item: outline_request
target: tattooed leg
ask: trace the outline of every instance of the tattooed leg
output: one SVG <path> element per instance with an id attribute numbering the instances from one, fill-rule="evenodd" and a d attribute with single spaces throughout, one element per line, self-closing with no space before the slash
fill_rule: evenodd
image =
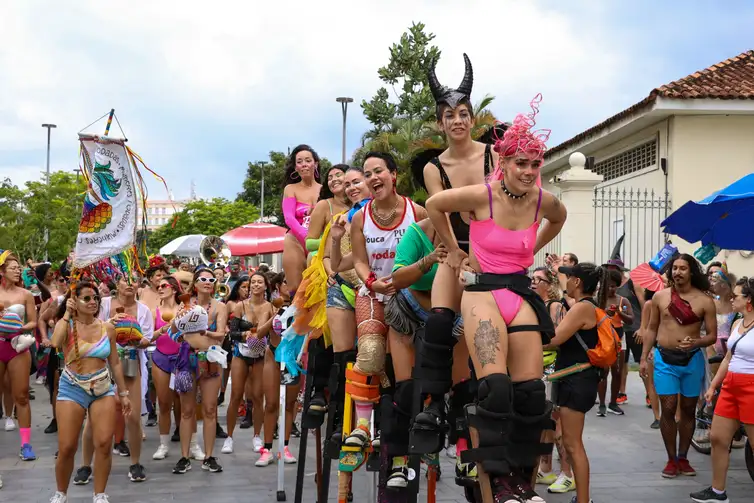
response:
<path id="1" fill-rule="evenodd" d="M 465 329 L 464 333 L 476 374 L 479 379 L 491 374 L 508 372 L 507 365 L 508 342 L 506 326 L 498 312 L 497 307 L 491 295 L 479 295 L 469 296 L 467 292 L 464 296 L 462 307 Z"/>

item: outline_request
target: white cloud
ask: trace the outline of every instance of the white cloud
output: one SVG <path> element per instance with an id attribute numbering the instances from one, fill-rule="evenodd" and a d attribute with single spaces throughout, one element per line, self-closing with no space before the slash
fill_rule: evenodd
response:
<path id="1" fill-rule="evenodd" d="M 53 133 L 53 151 L 57 164 L 76 166 L 76 132 L 114 105 L 135 149 L 176 187 L 176 198 L 188 196 L 189 179 L 207 177 L 195 167 L 234 163 L 210 174 L 232 173 L 241 178 L 249 157 L 317 136 L 323 129 L 339 130 L 340 110 L 333 98 L 342 94 L 368 100 L 381 84 L 375 70 L 388 62 L 389 48 L 414 20 L 424 22 L 443 53 L 437 71 L 441 82 L 456 86 L 463 74 L 462 52 L 468 52 L 475 68 L 475 98 L 488 93 L 498 97 L 492 108 L 502 118 L 527 110 L 527 103 L 538 91 L 544 94 L 540 127 L 572 120 L 584 126 L 617 110 L 615 92 L 621 88 L 621 73 L 631 56 L 624 45 L 611 38 L 608 24 L 592 21 L 606 15 L 588 2 L 574 4 L 569 11 L 555 11 L 535 2 L 472 0 L 461 2 L 423 0 L 323 1 L 158 2 L 143 0 L 119 3 L 96 1 L 55 3 L 30 0 L 4 3 L 0 11 L 0 167 L 3 171 L 3 153 L 44 149 L 45 133 L 40 124 L 52 121 L 60 126 Z M 202 195 L 232 195 L 240 189 L 240 178 L 223 181 L 214 176 L 213 183 L 200 184 Z M 367 126 L 356 105 L 349 111 L 349 151 Z M 340 136 L 335 134 L 319 147 L 321 154 L 338 160 Z M 226 144 L 221 155 L 212 148 L 230 133 L 245 141 Z M 150 180 L 150 192 L 160 198 L 164 190 Z M 561 140 L 578 131 L 555 131 L 552 137 Z M 272 145 L 257 145 L 254 140 L 261 137 Z"/>

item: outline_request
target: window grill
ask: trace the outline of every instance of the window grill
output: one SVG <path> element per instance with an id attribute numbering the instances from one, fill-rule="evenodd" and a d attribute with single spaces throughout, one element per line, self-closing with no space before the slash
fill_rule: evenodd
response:
<path id="1" fill-rule="evenodd" d="M 603 176 L 605 182 L 614 179 L 639 171 L 643 169 L 657 164 L 657 140 L 652 140 L 614 156 L 606 159 L 595 164 L 595 172 Z"/>

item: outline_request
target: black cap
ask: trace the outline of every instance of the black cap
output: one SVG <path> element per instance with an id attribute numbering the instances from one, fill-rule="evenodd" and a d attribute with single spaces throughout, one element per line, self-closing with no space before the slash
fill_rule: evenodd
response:
<path id="1" fill-rule="evenodd" d="M 570 277 L 574 277 L 582 280 L 584 291 L 594 291 L 594 290 L 599 282 L 602 271 L 602 267 L 599 267 L 591 263 L 581 262 L 573 266 L 562 266 L 558 268 L 558 272 Z"/>

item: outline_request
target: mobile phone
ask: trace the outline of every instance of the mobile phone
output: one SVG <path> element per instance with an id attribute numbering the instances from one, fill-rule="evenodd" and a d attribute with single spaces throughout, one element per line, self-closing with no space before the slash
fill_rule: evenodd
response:
<path id="1" fill-rule="evenodd" d="M 464 284 L 468 286 L 477 284 L 477 274 L 469 271 L 464 270 L 461 274 L 463 281 Z"/>

